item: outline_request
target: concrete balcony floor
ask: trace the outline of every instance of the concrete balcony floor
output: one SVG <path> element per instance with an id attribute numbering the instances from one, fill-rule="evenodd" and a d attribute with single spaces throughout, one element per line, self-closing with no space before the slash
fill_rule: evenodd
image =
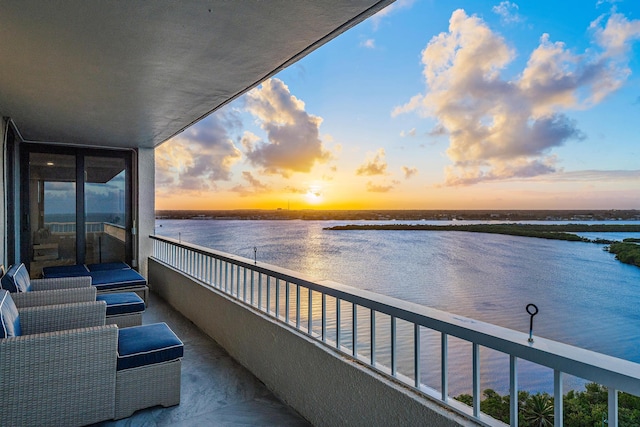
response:
<path id="1" fill-rule="evenodd" d="M 220 346 L 158 296 L 151 292 L 148 306 L 143 316 L 143 323 L 166 322 L 183 342 L 185 346 L 182 368 L 181 401 L 180 405 L 168 408 L 156 407 L 138 411 L 132 416 L 122 420 L 99 423 L 99 427 L 124 426 L 309 426 L 311 425 L 292 409 L 279 400 L 254 376 L 237 362 Z"/>

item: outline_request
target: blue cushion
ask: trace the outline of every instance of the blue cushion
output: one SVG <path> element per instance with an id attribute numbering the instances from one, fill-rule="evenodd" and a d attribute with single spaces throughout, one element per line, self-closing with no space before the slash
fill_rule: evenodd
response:
<path id="1" fill-rule="evenodd" d="M 10 292 L 28 292 L 31 288 L 31 284 L 29 275 L 23 263 L 12 265 L 2 278 L 0 281 L 0 286 L 4 289 Z"/>
<path id="2" fill-rule="evenodd" d="M 82 276 L 87 276 L 89 271 L 86 266 L 81 264 L 75 265 L 53 266 L 43 267 L 43 276 L 46 278 L 69 277 Z"/>
<path id="3" fill-rule="evenodd" d="M 96 301 L 105 301 L 107 305 L 106 311 L 106 315 L 112 315 L 127 314 L 141 312 L 145 311 L 145 303 L 135 292 L 124 292 L 122 293 L 117 293 L 101 294 L 96 297 Z"/>
<path id="4" fill-rule="evenodd" d="M 16 306 L 8 291 L 4 290 L 0 290 L 0 338 L 4 338 L 18 336 L 22 334 L 19 318 L 19 314 Z"/>
<path id="5" fill-rule="evenodd" d="M 132 269 L 129 265 L 123 262 L 120 261 L 116 262 L 105 263 L 93 264 L 89 264 L 86 266 L 89 271 L 98 271 L 111 270 L 115 270 Z"/>
<path id="6" fill-rule="evenodd" d="M 117 370 L 121 370 L 174 360 L 183 357 L 183 344 L 170 328 L 164 323 L 156 323 L 152 324 L 119 329 L 118 334 L 118 349 Z"/>
<path id="7" fill-rule="evenodd" d="M 145 278 L 136 271 L 131 269 L 125 269 L 123 270 L 113 270 L 93 271 L 89 273 L 92 279 L 92 285 L 96 286 L 99 290 L 123 288 L 137 286 L 146 286 L 147 283 Z"/>

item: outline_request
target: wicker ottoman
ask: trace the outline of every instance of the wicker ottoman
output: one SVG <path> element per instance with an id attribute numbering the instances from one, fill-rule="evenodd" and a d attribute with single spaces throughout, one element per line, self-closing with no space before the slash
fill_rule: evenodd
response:
<path id="1" fill-rule="evenodd" d="M 182 342 L 164 322 L 149 325 L 137 326 L 119 330 L 118 345 L 118 357 L 116 379 L 115 420 L 131 416 L 137 410 L 159 405 L 166 407 L 180 404 L 181 370 L 181 361 L 184 351 Z"/>
<path id="2" fill-rule="evenodd" d="M 97 295 L 96 300 L 101 301 L 105 301 L 107 305 L 106 314 L 106 324 L 116 324 L 120 328 L 124 328 L 134 326 L 142 325 L 142 316 L 146 307 L 144 301 L 134 292 L 122 292 L 120 293 L 110 293 Z"/>

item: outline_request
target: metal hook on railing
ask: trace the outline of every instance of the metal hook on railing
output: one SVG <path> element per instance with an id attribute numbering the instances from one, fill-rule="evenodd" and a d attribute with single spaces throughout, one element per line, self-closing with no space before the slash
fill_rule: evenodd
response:
<path id="1" fill-rule="evenodd" d="M 538 307 L 534 304 L 531 303 L 526 306 L 526 310 L 527 312 L 530 316 L 530 326 L 528 342 L 533 342 L 533 319 L 536 314 L 538 314 Z"/>
<path id="2" fill-rule="evenodd" d="M 254 264 L 257 264 L 257 247 L 254 247 Z"/>

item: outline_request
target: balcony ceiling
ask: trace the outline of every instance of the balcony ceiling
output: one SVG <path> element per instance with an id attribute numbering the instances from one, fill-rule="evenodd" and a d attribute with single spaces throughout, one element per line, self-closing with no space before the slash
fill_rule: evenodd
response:
<path id="1" fill-rule="evenodd" d="M 0 14 L 0 113 L 13 119 L 22 137 L 28 141 L 47 142 L 108 147 L 155 147 L 366 18 L 389 4 L 394 0 L 289 0 L 267 1 L 250 0 L 232 1 L 63 1 L 22 0 L 3 3 Z"/>

